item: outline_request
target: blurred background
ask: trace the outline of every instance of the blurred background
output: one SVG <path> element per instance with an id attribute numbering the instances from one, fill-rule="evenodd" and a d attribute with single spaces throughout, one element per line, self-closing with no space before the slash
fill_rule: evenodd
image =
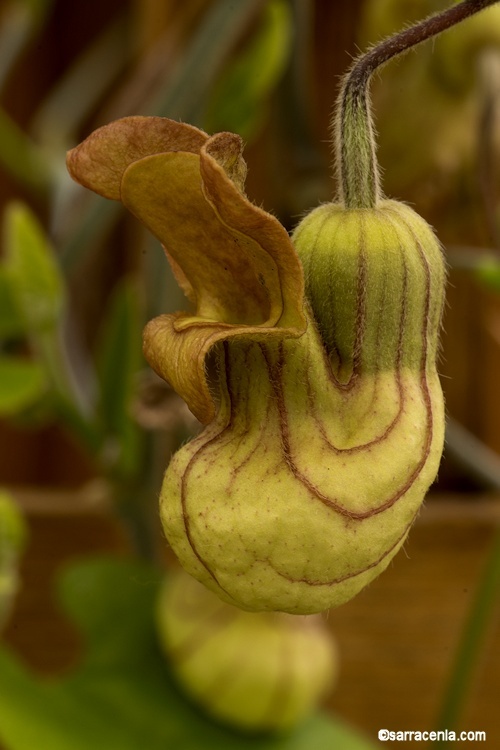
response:
<path id="1" fill-rule="evenodd" d="M 157 520 L 157 499 L 163 471 L 173 451 L 199 428 L 178 397 L 145 366 L 140 349 L 140 329 L 154 315 L 185 307 L 159 245 L 118 204 L 96 197 L 71 182 L 65 170 L 65 153 L 97 127 L 126 114 L 162 115 L 194 124 L 210 132 L 229 130 L 243 135 L 248 166 L 247 195 L 291 229 L 305 211 L 335 196 L 329 125 L 341 78 L 357 53 L 386 35 L 450 3 L 430 0 L 189 0 L 1 0 L 0 7 L 0 214 L 3 226 L 0 267 L 0 484 L 13 498 L 27 525 L 16 598 L 1 639 L 37 674 L 58 677 L 74 667 L 83 648 L 78 630 L 57 604 L 53 583 L 61 567 L 84 554 L 109 553 L 172 565 Z M 495 6 L 434 43 L 425 45 L 376 74 L 372 90 L 385 194 L 409 203 L 434 226 L 444 246 L 450 270 L 440 369 L 449 417 L 446 448 L 439 476 L 405 547 L 388 570 L 353 601 L 323 617 L 339 649 L 339 677 L 324 706 L 375 741 L 377 729 L 433 729 L 439 727 L 486 730 L 489 748 L 499 746 L 500 634 L 498 617 L 500 486 L 500 10 Z"/>

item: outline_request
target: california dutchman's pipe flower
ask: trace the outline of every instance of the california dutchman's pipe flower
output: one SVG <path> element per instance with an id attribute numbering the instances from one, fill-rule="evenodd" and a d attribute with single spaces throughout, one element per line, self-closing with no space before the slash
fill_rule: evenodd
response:
<path id="1" fill-rule="evenodd" d="M 287 731 L 302 721 L 326 695 L 336 682 L 338 670 L 337 646 L 320 616 L 296 617 L 285 613 L 267 612 L 245 612 L 224 602 L 182 570 L 171 571 L 161 590 L 156 607 L 156 620 L 159 639 L 177 680 L 188 696 L 216 718 L 239 728 L 254 731 Z"/>
<path id="2" fill-rule="evenodd" d="M 225 133 L 210 137 L 193 127 L 161 118 L 130 117 L 101 128 L 68 155 L 69 171 L 76 180 L 106 197 L 121 201 L 161 240 L 179 283 L 195 307 L 195 312 L 161 316 L 148 324 L 144 336 L 144 353 L 155 370 L 173 386 L 206 428 L 174 456 L 166 473 L 161 496 L 161 514 L 166 536 L 185 569 L 225 600 L 244 609 L 312 613 L 346 602 L 384 569 L 402 545 L 438 467 L 443 443 L 443 403 L 435 366 L 438 331 L 443 297 L 443 265 L 440 250 L 430 228 L 411 210 L 394 202 L 380 208 L 342 211 L 333 204 L 319 208 L 304 220 L 294 235 L 306 271 L 309 302 L 305 300 L 302 264 L 285 230 L 275 218 L 253 205 L 242 193 L 245 170 L 239 137 Z M 215 361 L 214 375 L 209 380 L 205 362 L 210 351 Z"/>

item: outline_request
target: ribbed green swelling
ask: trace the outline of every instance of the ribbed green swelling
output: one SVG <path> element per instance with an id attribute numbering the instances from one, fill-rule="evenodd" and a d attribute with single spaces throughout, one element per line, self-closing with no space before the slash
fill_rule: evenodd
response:
<path id="1" fill-rule="evenodd" d="M 373 209 L 345 209 L 341 204 L 329 203 L 316 208 L 299 224 L 292 238 L 304 268 L 306 291 L 323 339 L 335 366 L 341 368 L 340 380 L 344 380 L 352 375 L 355 360 L 364 373 L 382 370 L 391 370 L 399 366 L 420 369 L 425 350 L 427 365 L 435 363 L 444 297 L 445 270 L 441 248 L 431 228 L 419 215 L 406 205 L 392 200 L 383 200 Z"/>

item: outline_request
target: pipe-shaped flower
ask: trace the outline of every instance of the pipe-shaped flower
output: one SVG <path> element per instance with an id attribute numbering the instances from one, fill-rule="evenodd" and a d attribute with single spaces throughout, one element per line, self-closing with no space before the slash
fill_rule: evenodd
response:
<path id="1" fill-rule="evenodd" d="M 336 645 L 320 616 L 299 617 L 277 612 L 245 612 L 224 602 L 182 570 L 171 571 L 160 591 L 156 611 L 157 628 L 161 646 L 170 662 L 175 677 L 188 696 L 216 718 L 241 729 L 257 732 L 289 730 L 307 717 L 337 681 L 338 657 Z"/>
<path id="2" fill-rule="evenodd" d="M 308 302 L 304 301 L 302 265 L 287 233 L 277 220 L 248 201 L 242 192 L 245 169 L 237 136 L 224 133 L 209 137 L 197 129 L 160 118 L 127 118 L 100 129 L 68 155 L 69 170 L 76 180 L 107 197 L 121 200 L 162 242 L 179 282 L 195 306 L 195 313 L 160 316 L 145 327 L 144 353 L 156 371 L 171 383 L 206 428 L 171 459 L 161 493 L 161 514 L 166 536 L 185 569 L 226 601 L 245 609 L 313 613 L 349 600 L 384 569 L 402 545 L 439 466 L 444 430 L 443 403 L 435 363 L 444 285 L 443 263 L 439 246 L 427 225 L 409 209 L 393 202 L 389 207 L 343 211 L 331 204 L 307 216 L 294 235 L 306 269 Z M 209 351 L 215 364 L 207 375 L 206 360 Z"/>

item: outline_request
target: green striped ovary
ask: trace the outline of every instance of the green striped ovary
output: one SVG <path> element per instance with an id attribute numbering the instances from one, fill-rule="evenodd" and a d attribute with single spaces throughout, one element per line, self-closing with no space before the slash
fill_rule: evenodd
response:
<path id="1" fill-rule="evenodd" d="M 444 293 L 445 273 L 441 250 L 431 229 L 413 210 L 395 201 L 382 200 L 375 209 L 348 209 L 336 204 L 324 204 L 305 217 L 292 237 L 304 269 L 309 308 L 307 331 L 299 338 L 245 340 L 236 337 L 215 347 L 219 393 L 218 414 L 202 433 L 174 455 L 163 482 L 161 514 L 168 539 L 184 567 L 227 602 L 249 610 L 280 610 L 292 613 L 314 613 L 346 602 L 383 571 L 402 545 L 438 468 L 444 439 L 444 404 L 435 366 Z"/>

